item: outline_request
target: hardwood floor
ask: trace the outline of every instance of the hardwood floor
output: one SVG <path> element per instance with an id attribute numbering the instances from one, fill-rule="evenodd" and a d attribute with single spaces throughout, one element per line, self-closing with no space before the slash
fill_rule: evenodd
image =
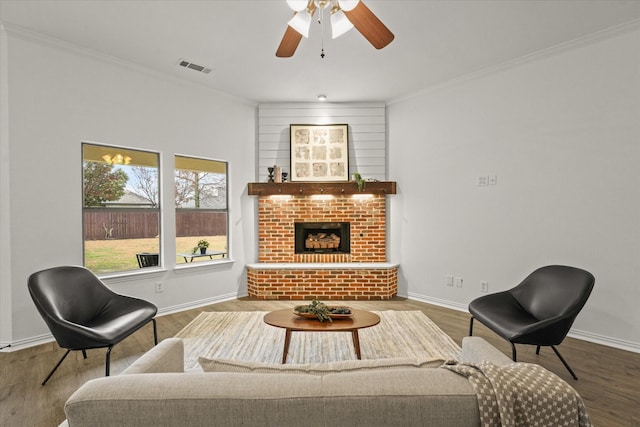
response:
<path id="1" fill-rule="evenodd" d="M 64 420 L 64 402 L 84 382 L 104 375 L 105 350 L 90 350 L 86 361 L 79 352 L 72 352 L 45 387 L 39 385 L 64 352 L 53 343 L 13 352 L 0 352 L 0 426 L 56 426 Z M 543 348 L 539 356 L 535 356 L 535 347 L 518 346 L 519 361 L 538 363 L 557 374 L 575 388 L 583 398 L 595 426 L 640 426 L 640 354 L 624 351 L 574 339 L 568 338 L 558 348 L 578 376 L 579 381 L 574 381 L 550 348 Z M 347 305 L 364 310 L 421 310 L 458 343 L 468 334 L 469 314 L 407 299 L 397 299 L 381 302 L 349 301 Z M 266 311 L 295 306 L 292 301 L 258 301 L 246 298 L 221 303 L 157 318 L 159 339 L 172 337 L 202 311 Z M 147 325 L 112 350 L 111 374 L 117 375 L 153 345 L 151 325 Z M 473 335 L 482 336 L 510 357 L 510 346 L 476 321 Z"/>

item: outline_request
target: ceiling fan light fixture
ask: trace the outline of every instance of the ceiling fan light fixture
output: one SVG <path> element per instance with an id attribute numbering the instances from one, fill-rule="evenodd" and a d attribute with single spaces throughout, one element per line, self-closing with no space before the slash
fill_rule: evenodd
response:
<path id="1" fill-rule="evenodd" d="M 318 101 L 322 102 L 326 101 L 327 97 L 327 95 L 325 94 L 319 94 L 317 98 L 318 100 Z"/>
<path id="2" fill-rule="evenodd" d="M 105 162 L 106 163 L 110 165 L 118 165 L 116 164 L 125 165 L 129 165 L 132 159 L 130 156 L 123 155 L 119 153 L 117 153 L 113 156 L 112 156 L 108 154 L 103 155 L 102 158 Z"/>
<path id="3" fill-rule="evenodd" d="M 320 57 L 324 59 L 325 14 L 323 10 L 330 7 L 327 25 L 331 24 L 332 30 L 332 37 L 335 39 L 353 27 L 376 49 L 382 49 L 394 40 L 394 35 L 374 13 L 360 0 L 308 0 L 306 9 L 295 12 L 293 17 L 289 22 L 276 53 L 276 57 L 283 58 L 291 57 L 295 52 L 303 36 L 308 39 L 311 24 L 315 11 L 319 10 L 317 21 L 321 26 L 322 41 Z M 300 8 L 304 2 L 300 2 L 293 0 L 286 0 L 292 8 Z"/>
<path id="4" fill-rule="evenodd" d="M 331 20 L 332 38 L 334 39 L 342 35 L 348 31 L 353 28 L 353 25 L 346 16 L 342 10 L 337 10 L 331 14 Z"/>
<path id="5" fill-rule="evenodd" d="M 298 12 L 302 11 L 307 8 L 308 4 L 308 0 L 287 0 L 287 3 L 291 9 L 297 12 Z"/>
<path id="6" fill-rule="evenodd" d="M 294 16 L 287 24 L 307 39 L 309 35 L 309 31 L 311 24 L 311 15 L 307 10 L 296 13 Z"/>
<path id="7" fill-rule="evenodd" d="M 338 0 L 339 7 L 344 11 L 348 12 L 352 10 L 356 7 L 360 0 Z"/>

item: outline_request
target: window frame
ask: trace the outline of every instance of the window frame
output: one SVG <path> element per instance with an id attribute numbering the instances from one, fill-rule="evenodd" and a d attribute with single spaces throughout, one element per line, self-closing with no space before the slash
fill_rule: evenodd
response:
<path id="1" fill-rule="evenodd" d="M 162 156 L 159 151 L 88 141 L 81 141 L 81 184 L 82 240 L 82 265 L 89 269 L 100 277 L 118 276 L 158 271 L 164 267 L 163 245 L 163 231 L 162 160 Z M 155 213 L 157 220 L 157 242 L 158 266 L 141 268 L 139 266 L 129 269 L 121 269 L 110 271 L 95 271 L 87 265 L 87 222 L 86 214 L 93 211 L 104 211 L 107 208 L 111 213 Z M 146 167 L 155 167 L 157 171 L 157 199 L 155 207 L 151 201 L 149 207 L 121 206 L 112 205 L 111 207 L 99 206 L 85 206 L 85 162 L 99 162 L 97 156 L 103 152 L 137 153 L 149 159 L 155 158 L 156 166 L 150 165 Z M 86 156 L 85 147 L 89 147 L 95 151 Z M 135 163 L 126 165 L 136 166 Z"/>
<path id="2" fill-rule="evenodd" d="M 173 202 L 174 215 L 175 217 L 174 228 L 175 232 L 173 237 L 176 245 L 176 261 L 175 268 L 180 269 L 223 264 L 231 261 L 231 243 L 229 193 L 229 161 L 190 154 L 185 154 L 177 153 L 173 155 L 174 162 L 173 173 L 173 183 L 174 187 Z M 225 217 L 224 225 L 225 229 L 225 238 L 224 249 L 225 255 L 221 257 L 214 256 L 209 259 L 205 257 L 198 257 L 198 262 L 179 262 L 178 259 L 180 258 L 177 239 L 184 236 L 178 236 L 178 216 L 179 212 L 224 213 Z M 187 169 L 178 167 L 178 158 L 184 159 L 183 162 L 194 161 L 195 163 L 208 162 L 216 162 L 224 165 L 224 208 L 178 207 L 176 204 L 176 196 L 175 192 L 177 176 L 177 171 Z M 194 242 L 205 236 L 193 236 Z M 206 173 L 206 170 L 200 170 Z M 215 173 L 220 172 L 209 171 Z"/>

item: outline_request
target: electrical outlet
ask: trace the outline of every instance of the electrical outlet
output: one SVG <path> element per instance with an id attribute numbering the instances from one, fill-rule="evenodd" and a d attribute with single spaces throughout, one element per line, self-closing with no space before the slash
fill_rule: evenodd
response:
<path id="1" fill-rule="evenodd" d="M 447 277 L 446 275 L 446 286 L 453 286 L 454 282 L 454 277 L 452 275 L 448 275 Z"/>
<path id="2" fill-rule="evenodd" d="M 489 181 L 489 177 L 487 176 L 478 176 L 477 179 L 477 185 L 480 186 L 487 186 Z"/>
<path id="3" fill-rule="evenodd" d="M 162 282 L 156 282 L 155 285 L 155 291 L 156 293 L 160 293 L 164 292 L 164 287 Z"/>
<path id="4" fill-rule="evenodd" d="M 488 282 L 486 281 L 481 281 L 480 284 L 480 291 L 485 293 L 488 292 Z"/>
<path id="5" fill-rule="evenodd" d="M 455 286 L 459 288 L 462 288 L 463 284 L 463 279 L 459 277 L 456 277 L 455 280 Z"/>

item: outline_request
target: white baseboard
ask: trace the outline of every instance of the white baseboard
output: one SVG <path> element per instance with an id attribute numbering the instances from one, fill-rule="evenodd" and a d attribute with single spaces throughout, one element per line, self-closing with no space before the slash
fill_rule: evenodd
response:
<path id="1" fill-rule="evenodd" d="M 633 342 L 614 338 L 575 329 L 571 329 L 568 335 L 569 337 L 586 341 L 631 352 L 640 353 L 640 344 Z"/>
<path id="2" fill-rule="evenodd" d="M 468 313 L 467 306 L 459 303 L 439 299 L 409 292 L 407 298 L 414 300 L 431 304 Z"/>
<path id="3" fill-rule="evenodd" d="M 569 337 L 598 344 L 606 346 L 636 353 L 640 353 L 640 343 L 637 343 L 616 338 L 605 336 L 575 329 L 571 329 L 568 335 Z M 407 298 L 459 311 L 468 313 L 468 309 L 466 305 L 454 302 L 439 299 L 409 292 Z"/>
<path id="4" fill-rule="evenodd" d="M 242 296 L 235 294 L 225 294 L 227 295 L 222 295 L 204 299 L 181 304 L 163 308 L 158 310 L 157 316 L 162 316 L 205 306 L 225 301 L 241 298 Z"/>
<path id="5" fill-rule="evenodd" d="M 11 352 L 21 350 L 26 348 L 48 343 L 54 341 L 53 335 L 49 334 L 45 334 L 36 336 L 14 341 L 9 343 L 3 343 L 1 347 L 3 347 L 1 351 L 4 352 Z"/>

